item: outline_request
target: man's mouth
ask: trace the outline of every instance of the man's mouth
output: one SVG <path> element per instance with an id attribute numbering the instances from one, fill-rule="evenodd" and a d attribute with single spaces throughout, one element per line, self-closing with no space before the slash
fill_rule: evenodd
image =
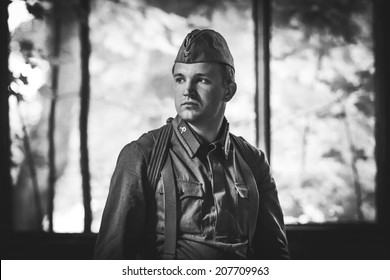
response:
<path id="1" fill-rule="evenodd" d="M 198 106 L 200 105 L 196 102 L 192 101 L 186 101 L 181 104 L 183 106 Z"/>

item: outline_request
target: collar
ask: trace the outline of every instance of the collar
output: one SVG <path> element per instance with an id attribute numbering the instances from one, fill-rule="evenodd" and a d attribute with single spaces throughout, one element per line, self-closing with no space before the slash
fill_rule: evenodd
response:
<path id="1" fill-rule="evenodd" d="M 192 159 L 196 154 L 203 143 L 201 137 L 190 127 L 188 123 L 183 120 L 177 115 L 172 123 L 174 128 L 175 133 L 179 140 L 183 145 L 186 151 Z M 228 158 L 230 146 L 229 125 L 225 117 L 224 119 L 221 128 L 220 132 L 218 133 L 217 140 L 212 144 L 221 143 L 226 158 Z"/>

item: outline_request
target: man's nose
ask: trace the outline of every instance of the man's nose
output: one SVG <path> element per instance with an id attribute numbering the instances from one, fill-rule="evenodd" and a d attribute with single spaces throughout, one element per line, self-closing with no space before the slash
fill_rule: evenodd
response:
<path id="1" fill-rule="evenodd" d="M 191 97 L 195 95 L 196 93 L 196 91 L 193 83 L 192 82 L 188 82 L 184 90 L 184 96 L 188 96 Z"/>

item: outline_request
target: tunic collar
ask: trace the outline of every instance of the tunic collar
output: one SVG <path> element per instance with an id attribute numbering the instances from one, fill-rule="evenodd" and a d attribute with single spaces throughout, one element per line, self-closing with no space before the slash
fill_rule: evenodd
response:
<path id="1" fill-rule="evenodd" d="M 175 133 L 180 141 L 183 145 L 186 151 L 191 158 L 195 157 L 196 154 L 200 148 L 203 143 L 203 141 L 199 135 L 192 129 L 187 122 L 183 120 L 177 115 L 175 119 L 174 119 L 172 123 L 174 128 Z M 228 158 L 230 145 L 229 128 L 229 124 L 225 117 L 220 130 L 217 137 L 217 140 L 212 143 L 213 144 L 221 143 L 222 148 L 224 152 L 226 158 Z"/>

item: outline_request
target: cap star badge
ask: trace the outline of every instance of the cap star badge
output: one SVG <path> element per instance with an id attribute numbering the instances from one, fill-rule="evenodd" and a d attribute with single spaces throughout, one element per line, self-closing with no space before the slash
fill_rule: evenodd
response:
<path id="1" fill-rule="evenodd" d="M 184 50 L 183 53 L 184 56 L 187 57 L 189 56 L 190 52 L 188 50 Z"/>

